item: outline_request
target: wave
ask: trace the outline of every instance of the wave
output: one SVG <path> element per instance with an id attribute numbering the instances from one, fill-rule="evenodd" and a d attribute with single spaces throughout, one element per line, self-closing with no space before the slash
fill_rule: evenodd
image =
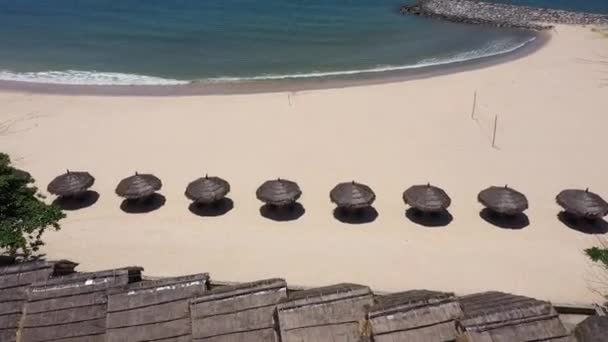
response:
<path id="1" fill-rule="evenodd" d="M 167 79 L 158 77 L 141 75 L 107 72 L 83 71 L 74 70 L 60 71 L 26 72 L 21 73 L 4 70 L 0 70 L 0 80 L 34 83 L 74 85 L 179 85 L 192 83 L 187 81 L 172 79 Z"/>
<path id="2" fill-rule="evenodd" d="M 372 73 L 378 73 L 423 68 L 465 62 L 485 58 L 506 54 L 515 51 L 536 40 L 536 36 L 531 38 L 523 42 L 516 44 L 505 41 L 495 42 L 487 45 L 479 49 L 459 53 L 446 57 L 441 57 L 424 59 L 414 64 L 397 66 L 391 65 L 378 66 L 374 68 L 366 69 L 335 71 L 323 72 L 319 71 L 308 73 L 282 74 L 269 74 L 257 76 L 245 77 L 236 77 L 226 76 L 206 79 L 198 81 L 202 83 L 243 82 L 249 81 L 280 80 L 310 78 L 354 75 Z"/>
<path id="3" fill-rule="evenodd" d="M 388 65 L 365 69 L 334 71 L 318 71 L 306 73 L 282 74 L 270 74 L 244 77 L 226 76 L 203 79 L 193 81 L 161 78 L 152 76 L 107 72 L 69 70 L 65 71 L 21 72 L 14 72 L 6 70 L 0 70 L 0 80 L 34 83 L 74 85 L 120 85 L 133 86 L 142 85 L 153 86 L 182 85 L 195 83 L 222 83 L 256 81 L 300 79 L 343 76 L 414 69 L 458 63 L 510 53 L 534 41 L 537 37 L 533 37 L 525 41 L 515 44 L 510 40 L 495 41 L 487 44 L 483 48 L 458 53 L 448 56 L 424 59 L 414 64 L 406 65 Z"/>

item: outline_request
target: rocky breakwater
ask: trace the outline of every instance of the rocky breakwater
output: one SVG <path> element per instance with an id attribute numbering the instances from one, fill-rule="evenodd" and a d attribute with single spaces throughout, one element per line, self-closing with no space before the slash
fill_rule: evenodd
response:
<path id="1" fill-rule="evenodd" d="M 403 6 L 400 12 L 424 16 L 438 18 L 454 22 L 474 24 L 484 24 L 502 27 L 508 27 L 541 30 L 551 28 L 553 24 L 600 25 L 608 25 L 608 15 L 574 12 L 542 8 L 491 3 L 473 0 L 418 0 L 415 4 Z"/>

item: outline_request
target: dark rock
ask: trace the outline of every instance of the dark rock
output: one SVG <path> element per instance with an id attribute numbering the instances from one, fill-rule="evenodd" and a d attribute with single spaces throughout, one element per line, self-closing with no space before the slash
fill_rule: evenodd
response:
<path id="1" fill-rule="evenodd" d="M 441 19 L 460 23 L 490 25 L 500 27 L 522 28 L 536 30 L 543 30 L 552 28 L 551 24 L 599 25 L 608 24 L 608 16 L 606 15 L 577 12 L 502 4 L 490 3 L 474 0 L 418 0 L 415 4 L 403 6 L 400 12 L 404 14 L 411 14 Z"/>

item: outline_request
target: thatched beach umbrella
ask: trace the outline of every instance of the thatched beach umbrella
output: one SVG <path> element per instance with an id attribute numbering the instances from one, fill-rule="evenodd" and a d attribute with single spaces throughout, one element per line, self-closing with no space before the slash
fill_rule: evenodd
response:
<path id="1" fill-rule="evenodd" d="M 294 204 L 300 197 L 302 192 L 296 182 L 279 178 L 276 180 L 270 180 L 263 183 L 256 191 L 256 197 L 264 203 L 276 206 L 282 206 Z"/>
<path id="2" fill-rule="evenodd" d="M 375 200 L 376 196 L 372 189 L 369 186 L 352 181 L 348 182 L 340 183 L 333 188 L 330 193 L 330 198 L 339 208 L 356 209 L 370 207 Z"/>
<path id="3" fill-rule="evenodd" d="M 528 200 L 523 194 L 505 185 L 504 187 L 491 186 L 481 191 L 478 195 L 478 201 L 492 211 L 499 214 L 506 215 L 514 215 L 522 213 L 524 210 L 528 209 Z"/>
<path id="4" fill-rule="evenodd" d="M 162 188 L 162 183 L 160 179 L 151 174 L 138 174 L 136 171 L 135 175 L 126 178 L 120 181 L 115 191 L 117 195 L 129 199 L 139 199 L 147 197 L 153 194 Z"/>
<path id="5" fill-rule="evenodd" d="M 87 172 L 80 172 L 67 170 L 66 173 L 56 177 L 49 184 L 47 188 L 48 192 L 55 195 L 65 197 L 78 195 L 83 193 L 94 184 L 95 178 Z"/>
<path id="6" fill-rule="evenodd" d="M 403 192 L 403 199 L 405 203 L 418 210 L 423 212 L 434 213 L 441 212 L 447 209 L 451 203 L 451 199 L 444 190 L 429 184 L 424 185 L 414 185 Z"/>
<path id="7" fill-rule="evenodd" d="M 197 203 L 204 204 L 210 204 L 223 199 L 230 190 L 230 186 L 228 182 L 221 178 L 217 177 L 210 177 L 205 174 L 205 177 L 197 179 L 188 184 L 184 195 L 189 199 Z"/>
<path id="8" fill-rule="evenodd" d="M 608 214 L 608 203 L 598 195 L 589 191 L 589 189 L 584 190 L 570 189 L 561 191 L 557 196 L 556 200 L 559 205 L 564 208 L 565 211 L 575 216 L 591 219 L 595 219 L 603 217 Z"/>

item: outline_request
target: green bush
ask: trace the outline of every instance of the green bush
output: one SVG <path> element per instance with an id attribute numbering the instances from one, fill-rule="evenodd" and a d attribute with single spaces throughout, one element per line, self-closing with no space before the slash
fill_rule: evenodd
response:
<path id="1" fill-rule="evenodd" d="M 56 230 L 60 228 L 58 222 L 65 216 L 58 207 L 44 203 L 37 189 L 33 184 L 34 180 L 28 173 L 17 169 L 11 166 L 9 155 L 0 152 L 0 252 L 12 255 L 21 254 L 25 257 L 29 257 L 43 245 L 41 238 L 47 227 Z"/>

